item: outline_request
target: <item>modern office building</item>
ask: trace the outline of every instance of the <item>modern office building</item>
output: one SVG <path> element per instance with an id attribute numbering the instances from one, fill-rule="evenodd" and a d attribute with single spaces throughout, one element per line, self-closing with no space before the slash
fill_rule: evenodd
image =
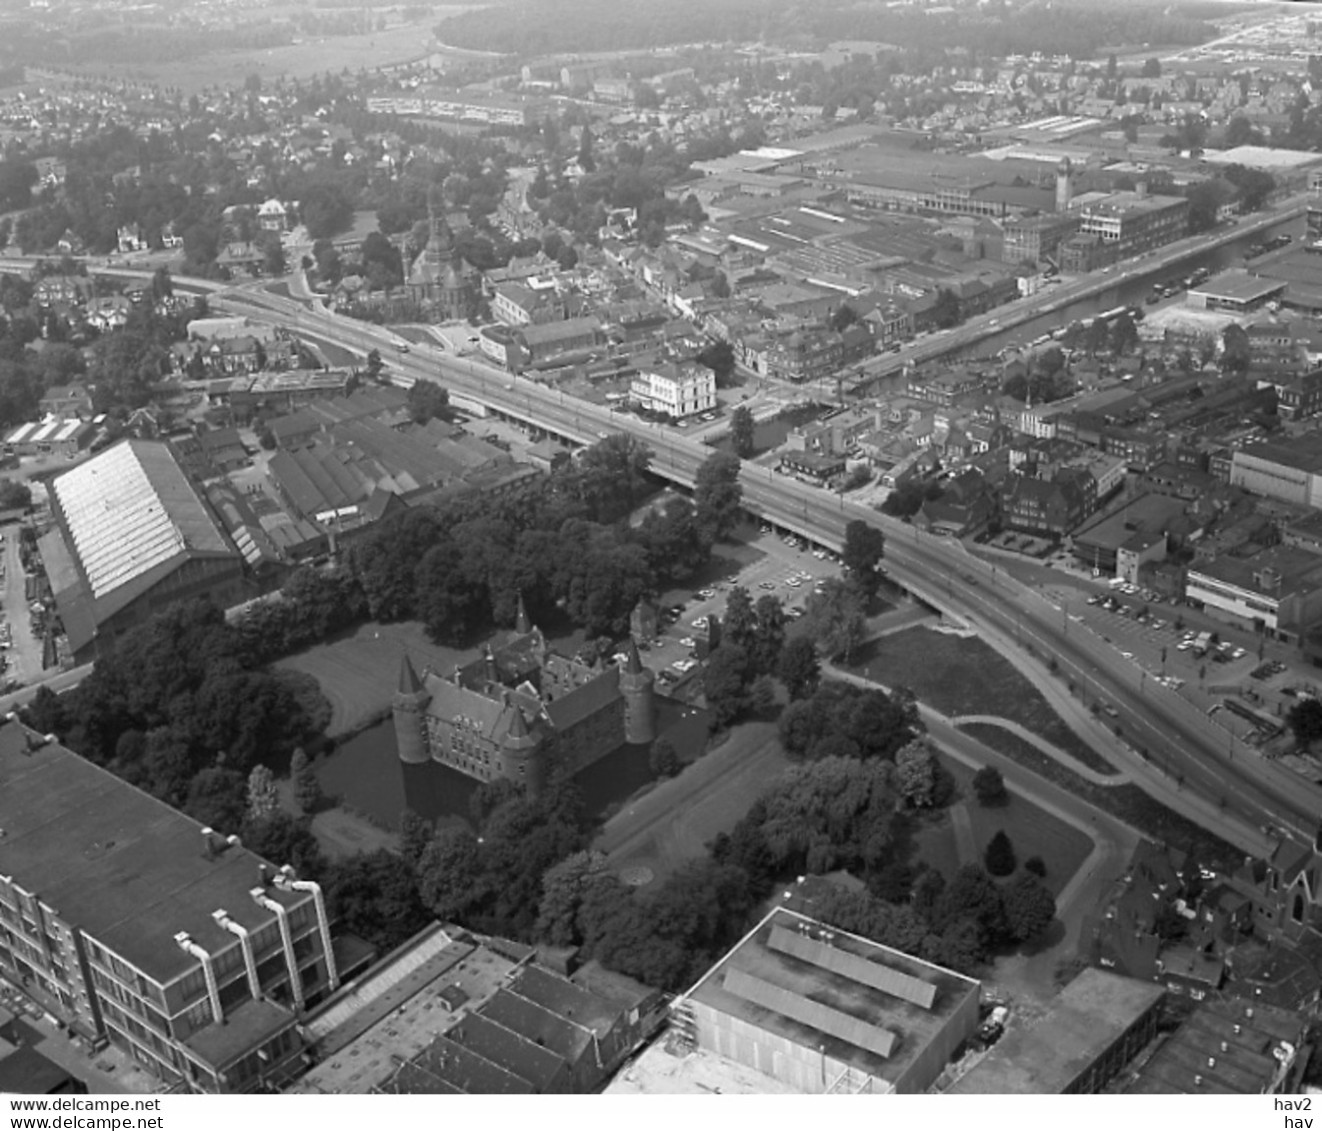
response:
<path id="1" fill-rule="evenodd" d="M 1187 198 L 1149 194 L 1142 189 L 1104 194 L 1097 198 L 1081 197 L 1075 204 L 1080 219 L 1079 232 L 1083 236 L 1096 235 L 1115 259 L 1129 258 L 1169 243 L 1184 236 L 1187 230 L 1189 203 Z"/>
<path id="2" fill-rule="evenodd" d="M 0 724 L 0 973 L 93 1049 L 113 1042 L 151 1073 L 181 1092 L 235 1093 L 271 1090 L 301 1068 L 303 1044 L 297 1025 L 302 1011 L 335 987 L 355 963 L 336 953 L 322 890 L 244 849 L 237 840 L 206 828 L 12 718 Z"/>

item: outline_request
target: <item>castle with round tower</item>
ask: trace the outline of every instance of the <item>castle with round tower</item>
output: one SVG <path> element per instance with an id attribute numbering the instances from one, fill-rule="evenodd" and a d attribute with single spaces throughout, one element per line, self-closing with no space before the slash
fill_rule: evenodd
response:
<path id="1" fill-rule="evenodd" d="M 507 777 L 536 794 L 556 772 L 574 774 L 626 744 L 649 744 L 655 737 L 654 675 L 642 662 L 632 641 L 624 663 L 589 664 L 550 650 L 541 631 L 530 624 L 520 596 L 515 630 L 505 640 L 487 643 L 478 659 L 445 675 L 425 669 L 420 676 L 405 654 L 392 704 L 399 760 L 407 764 L 441 763 L 481 781 Z"/>

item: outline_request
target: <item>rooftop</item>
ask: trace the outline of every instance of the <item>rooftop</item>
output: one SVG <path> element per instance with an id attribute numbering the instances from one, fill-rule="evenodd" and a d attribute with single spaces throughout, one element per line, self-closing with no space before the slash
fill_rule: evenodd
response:
<path id="1" fill-rule="evenodd" d="M 978 994 L 979 982 L 868 940 L 826 927 L 803 915 L 777 907 L 686 995 L 689 999 L 767 1031 L 797 1045 L 809 1047 L 880 1080 L 894 1081 L 904 1074 L 969 996 Z"/>
<path id="2" fill-rule="evenodd" d="M 1259 277 L 1242 270 L 1231 270 L 1222 272 L 1201 285 L 1189 289 L 1190 296 L 1199 295 L 1217 299 L 1245 302 L 1264 300 L 1283 290 L 1287 284 L 1281 281 Z"/>
<path id="3" fill-rule="evenodd" d="M 233 548 L 165 442 L 126 440 L 54 480 L 51 486 L 94 600 L 99 599 L 174 558 L 195 554 L 234 554 Z"/>
<path id="4" fill-rule="evenodd" d="M 1174 1034 L 1170 1035 L 1136 1075 L 1134 1081 L 1123 1090 L 1130 1094 L 1258 1094 L 1266 1092 L 1284 1063 L 1276 1058 L 1300 1050 L 1307 1023 L 1298 1015 L 1256 1002 L 1225 1000 L 1203 1004 Z"/>
<path id="5" fill-rule="evenodd" d="M 257 884 L 262 858 L 239 846 L 208 854 L 200 824 L 68 750 L 11 721 L 0 729 L 0 870 L 91 937 L 157 981 L 165 984 L 197 966 L 197 960 L 180 949 L 173 936 L 183 930 L 213 953 L 236 944 L 235 937 L 215 924 L 211 912 L 222 908 L 250 931 L 266 925 L 273 916 L 255 905 L 248 892 Z M 267 895 L 290 907 L 310 899 L 309 895 L 270 888 Z"/>
<path id="6" fill-rule="evenodd" d="M 1111 1044 L 1162 998 L 1165 990 L 1159 985 L 1127 978 L 1092 967 L 1079 974 L 1055 999 L 1050 1013 L 1031 1028 L 1011 1028 L 986 1057 L 948 1089 L 951 1094 L 1059 1094 L 1108 1049 Z"/>

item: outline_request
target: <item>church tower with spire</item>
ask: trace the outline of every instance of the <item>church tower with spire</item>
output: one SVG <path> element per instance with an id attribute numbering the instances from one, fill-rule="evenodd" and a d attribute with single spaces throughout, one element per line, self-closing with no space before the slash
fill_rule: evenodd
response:
<path id="1" fill-rule="evenodd" d="M 402 658 L 397 688 L 392 697 L 392 712 L 396 735 L 398 753 L 402 762 L 413 764 L 425 763 L 430 760 L 425 727 L 425 710 L 430 698 L 418 677 L 406 653 Z"/>
<path id="2" fill-rule="evenodd" d="M 644 744 L 652 742 L 655 738 L 654 673 L 642 664 L 636 643 L 630 640 L 627 661 L 619 676 L 619 689 L 624 702 L 626 741 L 632 744 Z"/>

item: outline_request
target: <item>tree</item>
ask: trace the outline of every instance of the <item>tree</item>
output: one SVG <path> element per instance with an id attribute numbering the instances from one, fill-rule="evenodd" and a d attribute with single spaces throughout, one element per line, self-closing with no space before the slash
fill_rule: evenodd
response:
<path id="1" fill-rule="evenodd" d="M 425 424 L 432 419 L 443 415 L 448 405 L 448 392 L 444 387 L 434 382 L 418 380 L 407 391 L 407 402 L 411 420 L 416 424 Z"/>
<path id="2" fill-rule="evenodd" d="M 580 944 L 584 940 L 579 924 L 580 910 L 590 888 L 604 880 L 608 881 L 614 878 L 601 852 L 584 850 L 572 854 L 547 869 L 542 875 L 541 884 L 542 891 L 535 931 L 537 938 L 553 946 L 566 947 Z"/>
<path id="3" fill-rule="evenodd" d="M 1145 78 L 1156 78 L 1161 76 L 1162 70 L 1160 60 L 1155 57 L 1150 57 L 1145 61 L 1140 75 Z"/>
<path id="4" fill-rule="evenodd" d="M 342 928 L 366 940 L 382 953 L 397 947 L 427 925 L 431 918 L 421 900 L 413 868 L 407 861 L 382 848 L 372 853 L 356 855 L 335 865 L 326 883 L 329 912 Z"/>
<path id="5" fill-rule="evenodd" d="M 695 360 L 712 370 L 718 387 L 725 387 L 734 373 L 736 366 L 735 350 L 730 342 L 723 340 L 717 340 L 696 355 Z"/>
<path id="6" fill-rule="evenodd" d="M 695 476 L 694 499 L 698 524 L 710 541 L 719 541 L 726 537 L 738 523 L 741 511 L 742 489 L 739 482 L 740 464 L 738 457 L 726 452 L 716 451 L 701 464 Z"/>
<path id="7" fill-rule="evenodd" d="M 994 806 L 1003 804 L 1009 799 L 1002 773 L 994 766 L 984 766 L 975 773 L 972 782 L 973 791 L 979 803 L 985 806 Z"/>
<path id="8" fill-rule="evenodd" d="M 298 748 L 292 753 L 290 765 L 290 772 L 295 802 L 301 812 L 310 815 L 317 811 L 323 796 L 320 782 L 309 758 L 302 748 Z"/>
<path id="9" fill-rule="evenodd" d="M 843 658 L 846 663 L 852 663 L 854 651 L 863 640 L 866 629 L 861 595 L 854 588 L 838 578 L 826 578 L 822 589 L 808 598 L 802 623 L 803 630 L 829 658 Z"/>
<path id="10" fill-rule="evenodd" d="M 1322 701 L 1313 698 L 1299 699 L 1286 715 L 1286 720 L 1294 735 L 1297 747 L 1306 748 L 1322 736 Z"/>
<path id="11" fill-rule="evenodd" d="M 209 767 L 203 769 L 194 776 L 188 786 L 184 808 L 187 813 L 200 823 L 222 832 L 240 827 L 243 821 L 245 807 L 246 781 L 243 775 L 233 770 L 217 767 Z"/>
<path id="12" fill-rule="evenodd" d="M 1236 374 L 1246 373 L 1251 361 L 1251 352 L 1249 340 L 1246 330 L 1237 323 L 1230 323 L 1223 332 L 1222 366 L 1225 371 Z"/>
<path id="13" fill-rule="evenodd" d="M 465 828 L 446 827 L 437 831 L 417 862 L 418 893 L 422 903 L 440 920 L 461 922 L 468 909 L 482 898 L 483 892 L 478 882 L 483 872 L 480 844 Z"/>
<path id="14" fill-rule="evenodd" d="M 866 604 L 874 599 L 880 585 L 881 575 L 879 568 L 885 549 L 885 535 L 879 527 L 860 519 L 853 519 L 846 526 L 841 560 L 849 574 L 851 582 L 857 587 Z"/>
<path id="15" fill-rule="evenodd" d="M 952 290 L 943 287 L 938 290 L 937 297 L 931 311 L 932 318 L 938 328 L 947 329 L 959 324 L 962 318 L 962 312 L 959 298 Z"/>
<path id="16" fill-rule="evenodd" d="M 32 504 L 32 494 L 30 486 L 25 482 L 5 479 L 0 481 L 0 510 L 29 509 Z"/>
<path id="17" fill-rule="evenodd" d="M 751 410 L 745 405 L 739 405 L 731 412 L 729 429 L 734 453 L 742 459 L 750 459 L 755 451 L 755 423 Z"/>
<path id="18" fill-rule="evenodd" d="M 1045 878 L 1047 871 L 1046 865 L 1042 857 L 1034 855 L 1024 862 L 1025 871 L 1040 878 Z"/>
<path id="19" fill-rule="evenodd" d="M 721 621 L 721 632 L 725 641 L 730 644 L 749 651 L 754 647 L 757 626 L 756 617 L 750 595 L 747 589 L 741 585 L 734 585 L 728 593 L 725 611 Z"/>
<path id="20" fill-rule="evenodd" d="M 375 381 L 379 380 L 384 366 L 380 351 L 374 348 L 366 354 L 366 366 L 365 371 L 369 380 Z"/>
<path id="21" fill-rule="evenodd" d="M 770 674 L 776 671 L 785 642 L 787 621 L 781 600 L 773 594 L 765 594 L 758 599 L 754 610 L 755 618 L 755 629 L 749 650 L 751 670 L 756 674 Z"/>
<path id="22" fill-rule="evenodd" d="M 724 726 L 736 719 L 748 707 L 748 690 L 750 679 L 750 667 L 748 653 L 742 648 L 733 644 L 723 644 L 708 656 L 703 676 L 704 693 L 717 725 Z"/>
<path id="23" fill-rule="evenodd" d="M 792 700 L 801 700 L 812 694 L 817 688 L 820 678 L 820 667 L 816 647 L 807 635 L 797 635 L 786 642 L 781 654 L 777 675 L 784 684 Z"/>
<path id="24" fill-rule="evenodd" d="M 672 743 L 663 737 L 654 741 L 649 752 L 649 768 L 656 778 L 665 779 L 673 777 L 682 771 L 683 765 Z"/>
<path id="25" fill-rule="evenodd" d="M 904 745 L 895 755 L 895 783 L 901 795 L 909 805 L 915 808 L 928 808 L 933 805 L 936 791 L 937 779 L 936 761 L 930 748 L 926 742 L 920 739 Z"/>
<path id="26" fill-rule="evenodd" d="M 247 806 L 246 815 L 248 821 L 260 821 L 270 816 L 279 809 L 279 800 L 272 772 L 265 766 L 260 764 L 253 767 L 247 781 Z"/>
<path id="27" fill-rule="evenodd" d="M 1242 115 L 1238 114 L 1231 118 L 1226 127 L 1223 144 L 1227 148 L 1235 148 L 1239 146 L 1261 144 L 1263 135 L 1255 129 L 1250 121 Z"/>
<path id="28" fill-rule="evenodd" d="M 1004 830 L 998 830 L 989 842 L 985 852 L 984 863 L 988 872 L 995 877 L 1004 877 L 1013 873 L 1017 866 L 1017 861 L 1011 841 Z"/>
<path id="29" fill-rule="evenodd" d="M 1025 872 L 1006 885 L 1004 892 L 1004 904 L 1009 936 L 1016 941 L 1025 942 L 1039 938 L 1048 928 L 1056 915 L 1056 902 L 1050 891 L 1034 876 Z"/>
<path id="30" fill-rule="evenodd" d="M 646 445 L 628 433 L 616 433 L 606 437 L 583 451 L 576 468 L 575 483 L 578 495 L 596 523 L 611 524 L 629 515 L 643 498 L 649 487 L 648 471 L 653 453 Z"/>
<path id="31" fill-rule="evenodd" d="M 399 841 L 401 855 L 411 864 L 416 866 L 433 838 L 434 830 L 433 824 L 408 807 L 401 811 L 399 823 Z"/>
<path id="32" fill-rule="evenodd" d="M 1131 353 L 1137 346 L 1139 341 L 1138 330 L 1132 317 L 1127 310 L 1116 317 L 1110 325 L 1110 346 L 1112 351 L 1118 355 Z"/>
<path id="33" fill-rule="evenodd" d="M 856 310 L 847 303 L 843 303 L 832 315 L 830 321 L 831 328 L 837 332 L 842 332 L 860 319 Z"/>

